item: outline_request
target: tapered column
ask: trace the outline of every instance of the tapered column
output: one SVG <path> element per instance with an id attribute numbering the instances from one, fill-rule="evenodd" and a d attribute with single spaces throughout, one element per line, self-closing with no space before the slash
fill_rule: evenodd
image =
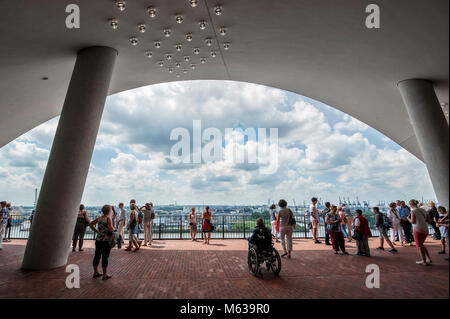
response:
<path id="1" fill-rule="evenodd" d="M 432 183 L 437 198 L 440 205 L 449 208 L 449 127 L 440 104 L 434 90 L 433 85 L 430 81 L 418 79 L 412 79 L 399 82 L 398 86 L 404 102 L 416 137 Z M 420 181 L 410 181 L 416 183 Z"/>
<path id="2" fill-rule="evenodd" d="M 43 181 L 21 268 L 31 270 L 50 269 L 66 265 L 70 249 L 70 244 L 75 225 L 77 212 L 83 192 L 101 119 L 118 51 L 107 47 L 92 47 L 81 50 L 78 54 L 53 143 Z"/>

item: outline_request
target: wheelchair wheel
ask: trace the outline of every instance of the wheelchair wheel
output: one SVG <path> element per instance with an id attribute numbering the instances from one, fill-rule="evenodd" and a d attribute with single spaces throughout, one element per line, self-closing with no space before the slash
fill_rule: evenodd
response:
<path id="1" fill-rule="evenodd" d="M 259 259 L 257 254 L 254 248 L 250 248 L 248 252 L 248 266 L 250 273 L 254 275 L 255 276 L 257 276 L 259 272 Z"/>
<path id="2" fill-rule="evenodd" d="M 271 267 L 272 270 L 275 275 L 279 275 L 279 274 L 281 270 L 281 258 L 278 252 L 274 247 L 273 249 L 273 253 Z"/>

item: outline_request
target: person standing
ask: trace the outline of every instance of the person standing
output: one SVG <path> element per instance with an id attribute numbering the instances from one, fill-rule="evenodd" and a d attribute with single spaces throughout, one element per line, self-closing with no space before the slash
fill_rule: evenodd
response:
<path id="1" fill-rule="evenodd" d="M 279 234 L 279 225 L 277 221 L 277 217 L 278 213 L 276 209 L 276 205 L 274 204 L 273 203 L 270 207 L 270 213 L 272 229 L 271 234 L 272 232 L 272 237 L 275 238 L 276 242 L 279 242 L 279 238 L 278 240 Z"/>
<path id="2" fill-rule="evenodd" d="M 141 209 L 142 214 L 143 212 L 143 217 L 144 237 L 144 242 L 143 246 L 147 246 L 147 242 L 150 247 L 152 243 L 152 238 L 153 218 L 152 220 L 153 209 L 151 203 L 147 203 Z"/>
<path id="3" fill-rule="evenodd" d="M 343 237 L 348 239 L 347 226 L 346 218 L 345 214 L 343 210 L 343 206 L 341 204 L 337 209 L 339 217 L 341 220 L 341 224 L 340 224 Z"/>
<path id="4" fill-rule="evenodd" d="M 356 239 L 357 255 L 370 257 L 370 250 L 368 241 L 370 236 L 372 236 L 369 225 L 368 220 L 362 215 L 362 211 L 359 209 L 355 210 L 356 217 L 354 220 L 354 234 L 358 236 L 358 239 Z"/>
<path id="5" fill-rule="evenodd" d="M 278 204 L 280 208 L 277 216 L 277 220 L 280 225 L 280 237 L 282 248 L 284 252 L 281 257 L 286 257 L 291 258 L 291 253 L 293 250 L 293 244 L 292 237 L 295 224 L 293 224 L 293 220 L 294 216 L 292 211 L 287 207 L 287 202 L 283 199 L 281 199 Z"/>
<path id="6" fill-rule="evenodd" d="M 438 221 L 440 217 L 439 218 L 439 214 L 435 204 L 433 201 L 430 201 L 428 205 L 430 207 L 428 211 L 427 211 L 430 217 L 430 224 L 434 231 L 433 236 L 434 239 L 436 240 L 440 240 L 441 238 L 441 233 L 439 228 L 436 224 Z"/>
<path id="7" fill-rule="evenodd" d="M 427 249 L 424 245 L 424 243 L 428 235 L 428 225 L 431 221 L 430 216 L 423 208 L 418 208 L 419 202 L 413 199 L 408 202 L 412 209 L 410 218 L 408 217 L 409 222 L 413 225 L 413 233 L 416 245 L 420 253 L 422 260 L 420 261 L 416 261 L 417 264 L 426 265 L 433 263 Z"/>
<path id="8" fill-rule="evenodd" d="M 345 216 L 345 221 L 347 230 L 347 234 L 348 242 L 351 242 L 352 240 L 352 230 L 353 220 L 353 216 L 349 207 L 344 203 L 342 205 L 342 211 L 344 212 Z"/>
<path id="9" fill-rule="evenodd" d="M 398 252 L 393 245 L 388 236 L 387 231 L 387 227 L 384 223 L 384 215 L 380 212 L 379 207 L 372 207 L 372 210 L 375 215 L 375 226 L 378 230 L 379 232 L 380 246 L 375 249 L 380 250 L 384 250 L 384 240 L 391 248 L 390 253 L 394 253 Z"/>
<path id="10" fill-rule="evenodd" d="M 129 222 L 128 226 L 129 242 L 128 246 L 124 249 L 127 251 L 138 251 L 140 247 L 140 243 L 137 238 L 136 235 L 138 231 L 138 214 L 136 205 L 133 203 L 131 203 L 130 206 Z M 133 250 L 133 246 L 135 246 L 134 250 Z"/>
<path id="11" fill-rule="evenodd" d="M 10 242 L 10 235 L 12 224 L 12 210 L 11 203 L 7 203 L 7 205 L 6 207 L 8 211 L 8 216 L 7 221 L 5 226 L 3 242 Z"/>
<path id="12" fill-rule="evenodd" d="M 438 254 L 445 254 L 445 249 L 446 243 L 449 248 L 449 234 L 448 230 L 449 226 L 449 213 L 447 212 L 445 207 L 439 205 L 438 210 L 440 217 L 437 224 L 440 228 L 442 249 Z M 450 258 L 446 258 L 447 262 Z"/>
<path id="13" fill-rule="evenodd" d="M 400 201 L 400 206 L 397 208 L 401 218 L 401 225 L 403 229 L 406 242 L 408 244 L 411 246 L 414 239 L 412 232 L 412 226 L 408 219 L 409 216 L 411 211 L 404 201 Z"/>
<path id="14" fill-rule="evenodd" d="M 119 210 L 119 223 L 118 232 L 122 239 L 121 238 L 121 243 L 124 243 L 125 238 L 124 231 L 125 227 L 127 223 L 127 213 L 125 209 L 124 210 L 124 205 L 122 202 L 118 204 Z"/>
<path id="15" fill-rule="evenodd" d="M 345 245 L 345 241 L 342 233 L 342 229 L 341 225 L 342 221 L 337 212 L 337 208 L 335 205 L 331 205 L 330 212 L 325 216 L 325 221 L 328 227 L 327 228 L 330 235 L 331 240 L 333 249 L 335 254 L 339 254 L 340 249 L 344 255 L 349 255 L 346 251 Z"/>
<path id="16" fill-rule="evenodd" d="M 93 262 L 93 267 L 94 271 L 93 278 L 97 278 L 101 276 L 103 280 L 109 279 L 113 276 L 107 274 L 108 261 L 111 249 L 110 242 L 110 234 L 115 230 L 111 216 L 112 212 L 112 207 L 109 205 L 104 205 L 102 208 L 102 215 L 89 223 L 90 228 L 98 234 L 95 241 L 95 252 Z M 98 266 L 100 262 L 100 258 L 102 261 L 102 266 L 103 274 L 98 273 Z M 98 223 L 98 231 L 94 226 Z"/>
<path id="17" fill-rule="evenodd" d="M 205 241 L 204 243 L 209 245 L 210 243 L 211 234 L 212 228 L 212 214 L 209 206 L 206 206 L 202 216 L 203 221 L 203 225 L 202 230 Z M 207 234 L 208 236 L 205 235 Z"/>
<path id="18" fill-rule="evenodd" d="M 325 205 L 326 208 L 322 211 L 322 217 L 324 221 L 324 225 L 325 241 L 325 245 L 331 245 L 330 241 L 330 237 L 325 220 L 326 215 L 330 212 L 330 208 L 331 206 L 330 202 L 326 202 Z"/>
<path id="19" fill-rule="evenodd" d="M 317 232 L 319 224 L 319 221 L 318 210 L 316 207 L 318 201 L 316 197 L 311 198 L 310 213 L 310 217 L 311 229 L 313 237 L 313 240 L 315 244 L 319 244 L 322 242 L 318 240 L 317 236 Z"/>
<path id="20" fill-rule="evenodd" d="M 389 218 L 392 222 L 392 226 L 390 234 L 391 238 L 391 242 L 395 245 L 396 234 L 397 235 L 398 233 L 398 238 L 402 246 L 406 245 L 402 226 L 401 225 L 401 217 L 396 207 L 396 203 L 392 202 L 389 206 L 390 206 L 390 211 L 389 209 L 388 216 Z"/>
<path id="21" fill-rule="evenodd" d="M 79 241 L 78 245 L 79 251 L 80 252 L 84 251 L 82 250 L 84 239 L 86 228 L 89 225 L 90 221 L 87 215 L 87 213 L 83 204 L 81 204 L 78 211 L 76 223 L 74 233 L 73 235 L 72 252 L 76 252 L 77 241 Z"/>
<path id="22" fill-rule="evenodd" d="M 194 207 L 192 207 L 191 210 L 190 214 L 188 216 L 188 220 L 190 228 L 190 236 L 192 240 L 192 241 L 196 241 L 197 227 L 198 222 L 198 218 Z"/>
<path id="23" fill-rule="evenodd" d="M 3 248 L 3 239 L 4 233 L 9 215 L 9 210 L 5 207 L 7 206 L 7 202 L 6 201 L 2 201 L 1 203 L 0 201 L 0 250 L 4 249 Z"/>

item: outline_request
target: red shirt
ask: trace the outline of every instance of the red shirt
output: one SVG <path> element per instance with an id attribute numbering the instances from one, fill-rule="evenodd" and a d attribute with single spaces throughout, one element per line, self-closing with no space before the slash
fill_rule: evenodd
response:
<path id="1" fill-rule="evenodd" d="M 362 234 L 364 236 L 372 236 L 369 226 L 368 220 L 365 217 L 361 216 L 357 216 L 356 218 L 358 219 L 360 223 L 359 230 Z M 355 228 L 357 228 L 356 226 Z"/>

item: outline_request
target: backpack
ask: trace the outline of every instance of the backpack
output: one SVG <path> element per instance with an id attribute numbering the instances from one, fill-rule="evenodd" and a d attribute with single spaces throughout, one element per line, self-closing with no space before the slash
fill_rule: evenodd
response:
<path id="1" fill-rule="evenodd" d="M 258 228 L 255 234 L 255 244 L 257 247 L 259 251 L 267 250 L 271 248 L 272 246 L 272 240 L 271 233 L 265 228 Z"/>
<path id="2" fill-rule="evenodd" d="M 392 220 L 388 217 L 385 215 L 381 213 L 380 213 L 382 216 L 383 223 L 383 227 L 386 229 L 388 229 L 392 228 Z"/>

